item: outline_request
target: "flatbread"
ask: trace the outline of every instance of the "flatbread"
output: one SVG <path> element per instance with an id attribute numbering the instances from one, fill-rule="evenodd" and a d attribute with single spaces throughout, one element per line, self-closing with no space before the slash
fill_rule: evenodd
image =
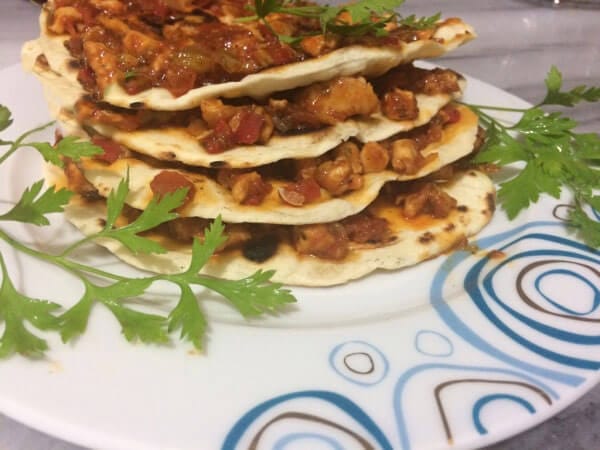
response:
<path id="1" fill-rule="evenodd" d="M 267 69 L 255 74 L 248 75 L 239 81 L 214 84 L 193 89 L 179 97 L 175 97 L 165 88 L 152 88 L 134 95 L 127 94 L 116 82 L 105 89 L 103 100 L 116 106 L 130 108 L 134 105 L 148 109 L 178 111 L 199 106 L 201 100 L 220 97 L 231 98 L 247 96 L 263 98 L 273 93 L 332 79 L 338 76 L 362 75 L 366 77 L 373 77 L 381 75 L 396 66 L 418 59 L 438 57 L 475 38 L 475 33 L 472 27 L 458 19 L 449 19 L 440 25 L 431 39 L 411 41 L 398 48 L 382 47 L 352 46 L 344 47 L 317 58 Z M 62 75 L 72 84 L 78 86 L 77 76 L 78 70 L 64 44 L 67 38 L 50 34 L 46 30 L 47 11 L 42 11 L 40 18 L 41 35 L 37 43 L 46 57 L 52 70 Z"/>
<path id="2" fill-rule="evenodd" d="M 299 158 L 318 157 L 345 141 L 353 137 L 364 142 L 382 140 L 428 123 L 435 114 L 452 100 L 453 96 L 447 95 L 426 96 L 418 93 L 419 117 L 414 121 L 393 121 L 379 114 L 363 119 L 350 119 L 320 130 L 289 136 L 273 136 L 267 144 L 239 146 L 217 154 L 211 154 L 206 151 L 198 139 L 189 134 L 185 128 L 166 128 L 139 130 L 130 132 L 122 131 L 107 126 L 97 125 L 89 126 L 99 134 L 108 137 L 120 144 L 137 152 L 159 160 L 180 162 L 191 166 L 212 167 L 247 168 L 264 165 L 288 158 Z M 57 116 L 61 124 L 71 133 L 78 133 L 79 126 L 72 116 L 64 112 Z"/>
<path id="3" fill-rule="evenodd" d="M 283 224 L 301 224 L 336 221 L 357 213 L 370 204 L 377 196 L 382 186 L 389 181 L 405 181 L 423 177 L 467 155 L 473 150 L 478 128 L 477 116 L 467 108 L 460 106 L 461 121 L 445 126 L 441 140 L 429 145 L 421 152 L 423 156 L 438 155 L 413 175 L 401 174 L 389 170 L 364 175 L 364 187 L 339 197 L 332 197 L 322 194 L 321 200 L 298 207 L 286 204 L 279 199 L 278 189 L 288 183 L 278 180 L 269 180 L 274 188 L 261 205 L 253 206 L 238 204 L 231 195 L 230 191 L 208 176 L 190 171 L 176 169 L 195 185 L 195 196 L 187 206 L 180 211 L 182 216 L 193 217 L 214 218 L 221 214 L 224 221 L 235 223 L 245 222 Z M 130 173 L 130 194 L 125 202 L 136 209 L 144 209 L 153 196 L 150 183 L 161 171 L 173 169 L 157 167 L 135 158 L 120 159 L 109 165 L 99 161 L 89 159 L 82 162 L 81 167 L 85 176 L 104 198 Z"/>
<path id="4" fill-rule="evenodd" d="M 139 153 L 147 155 L 159 160 L 180 162 L 188 165 L 206 167 L 222 166 L 234 168 L 248 168 L 267 164 L 288 158 L 303 158 L 320 156 L 350 138 L 355 137 L 363 142 L 383 140 L 398 133 L 404 132 L 428 123 L 437 112 L 451 101 L 461 96 L 466 84 L 464 79 L 459 82 L 461 89 L 454 94 L 439 94 L 435 95 L 415 94 L 420 115 L 414 120 L 397 121 L 391 120 L 379 113 L 367 118 L 350 119 L 320 130 L 289 136 L 273 136 L 267 144 L 239 146 L 218 154 L 207 153 L 199 140 L 187 132 L 186 128 L 168 127 L 130 131 L 124 131 L 105 125 L 89 125 L 91 129 Z M 38 42 L 32 41 L 23 46 L 23 64 L 26 70 L 33 72 L 42 84 L 51 115 L 58 120 L 66 134 L 83 135 L 80 126 L 70 112 L 76 103 L 86 93 L 82 89 L 68 82 L 65 78 L 49 69 L 41 67 L 34 61 L 40 50 Z"/>
<path id="5" fill-rule="evenodd" d="M 262 263 L 256 263 L 245 258 L 239 250 L 229 251 L 212 257 L 200 273 L 227 279 L 237 279 L 248 276 L 258 270 L 276 270 L 273 281 L 294 285 L 315 286 L 326 286 L 340 284 L 363 276 L 377 269 L 393 270 L 412 265 L 442 254 L 465 242 L 466 238 L 479 232 L 491 219 L 495 203 L 495 191 L 491 180 L 485 175 L 476 171 L 469 171 L 458 176 L 442 188 L 459 202 L 458 206 L 447 218 L 428 221 L 425 227 L 412 226 L 401 219 L 392 220 L 391 227 L 396 238 L 393 244 L 377 248 L 354 248 L 346 259 L 339 261 L 332 261 L 299 254 L 288 244 L 281 243 L 275 255 Z M 161 239 L 162 243 L 171 249 L 166 254 L 158 255 L 134 255 L 116 241 L 108 240 L 96 241 L 108 249 L 125 262 L 141 269 L 161 273 L 178 273 L 186 270 L 191 260 L 191 251 L 189 246 L 184 247 Z M 85 203 L 76 197 L 66 209 L 66 218 L 86 235 L 100 231 L 103 218 L 107 217 L 103 202 Z"/>

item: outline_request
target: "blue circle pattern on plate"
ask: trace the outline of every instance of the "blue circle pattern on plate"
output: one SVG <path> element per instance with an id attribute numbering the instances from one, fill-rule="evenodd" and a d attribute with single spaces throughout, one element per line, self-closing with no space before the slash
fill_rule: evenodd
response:
<path id="1" fill-rule="evenodd" d="M 488 432 L 481 421 L 480 414 L 484 406 L 491 402 L 498 400 L 509 400 L 521 405 L 532 414 L 536 412 L 535 408 L 530 402 L 514 395 L 504 394 L 491 394 L 483 397 L 478 400 L 473 407 L 473 411 L 472 414 L 474 423 L 477 430 L 480 434 L 487 434 Z"/>
<path id="2" fill-rule="evenodd" d="M 257 445 L 262 434 L 279 420 L 295 417 L 323 425 L 328 433 L 294 429 L 284 431 L 273 447 L 282 450 L 290 443 L 316 439 L 336 450 L 341 447 L 341 433 L 354 439 L 364 448 L 374 444 L 381 449 L 401 448 L 407 450 L 414 446 L 403 401 L 409 384 L 427 374 L 440 375 L 434 390 L 437 420 L 442 420 L 449 448 L 454 441 L 452 424 L 443 400 L 442 393 L 445 389 L 463 386 L 490 386 L 481 392 L 465 388 L 465 400 L 471 392 L 471 416 L 474 432 L 486 435 L 488 431 L 481 419 L 481 409 L 490 407 L 499 400 L 511 401 L 531 415 L 554 404 L 560 397 L 559 392 L 543 380 L 575 388 L 586 380 L 581 371 L 599 369 L 599 359 L 573 356 L 567 351 L 551 351 L 516 333 L 507 321 L 507 317 L 534 331 L 564 344 L 590 347 L 600 345 L 600 336 L 578 333 L 577 327 L 561 328 L 555 324 L 546 324 L 538 316 L 545 314 L 565 320 L 600 322 L 590 315 L 598 311 L 600 304 L 599 284 L 582 275 L 580 270 L 600 278 L 600 260 L 598 252 L 575 241 L 546 232 L 532 232 L 534 228 L 563 227 L 558 221 L 539 221 L 528 223 L 509 231 L 482 239 L 477 242 L 479 249 L 495 249 L 511 255 L 498 264 L 491 255 L 475 260 L 468 252 L 455 252 L 443 262 L 434 276 L 430 290 L 430 302 L 440 318 L 463 341 L 498 362 L 500 366 L 426 363 L 400 369 L 392 394 L 398 445 L 391 445 L 393 432 L 389 430 L 387 435 L 367 413 L 347 395 L 327 390 L 294 392 L 269 399 L 253 408 L 240 418 L 230 431 L 223 445 L 224 450 L 235 450 L 243 438 Z M 330 352 L 329 363 L 334 372 L 355 386 L 353 391 L 337 385 L 337 389 L 356 394 L 356 385 L 381 387 L 390 369 L 387 356 L 372 343 L 357 340 L 336 344 Z M 513 344 L 540 357 L 533 361 L 510 354 L 478 333 L 453 310 L 453 302 L 445 302 L 444 287 L 450 273 L 463 269 L 468 264 L 464 281 L 465 290 L 482 317 Z M 566 306 L 543 289 L 544 280 L 557 275 L 585 285 L 592 296 L 589 309 L 579 310 Z M 523 303 L 540 313 L 534 319 L 510 305 L 494 287 L 494 280 L 508 264 L 525 264 L 529 258 L 533 263 L 527 264 L 514 281 Z M 438 356 L 457 358 L 452 340 L 439 331 L 421 330 L 415 334 L 414 347 L 424 357 Z M 272 418 L 273 409 L 296 399 L 310 399 L 317 402 L 309 411 L 280 413 Z M 319 402 L 335 406 L 346 418 L 352 420 L 355 432 L 330 418 L 320 415 Z M 518 285 L 524 277 L 533 275 L 536 294 L 546 302 L 544 306 L 537 304 Z M 338 364 L 345 354 L 362 355 L 361 370 L 349 371 Z M 517 245 L 530 240 L 547 244 L 544 248 L 520 251 Z M 361 381 L 361 376 L 374 371 L 377 365 L 381 374 L 369 382 Z M 262 428 L 252 438 L 246 434 L 261 424 Z M 437 342 L 432 350 L 425 342 L 433 337 Z M 543 364 L 544 359 L 554 363 L 551 367 Z M 565 366 L 565 370 L 558 370 L 555 363 Z M 501 318 L 498 313 L 498 307 L 505 315 Z"/>
<path id="3" fill-rule="evenodd" d="M 539 294 L 551 305 L 569 315 L 578 316 L 586 316 L 596 311 L 600 303 L 600 289 L 586 278 L 575 272 L 564 269 L 558 269 L 556 270 L 550 270 L 537 277 L 534 285 Z M 541 285 L 547 276 L 566 275 L 577 279 L 594 291 L 594 297 L 590 309 L 586 311 L 577 311 L 561 304 L 553 300 L 551 296 L 545 293 L 545 292 Z"/>
<path id="4" fill-rule="evenodd" d="M 337 393 L 328 391 L 299 391 L 276 397 L 260 404 L 253 408 L 240 418 L 227 435 L 222 448 L 226 450 L 238 449 L 238 444 L 245 438 L 250 440 L 249 450 L 260 448 L 260 440 L 266 431 L 289 419 L 300 420 L 308 424 L 321 426 L 331 432 L 334 436 L 328 436 L 325 440 L 329 443 L 333 442 L 338 445 L 342 435 L 355 441 L 355 447 L 366 444 L 374 440 L 382 450 L 392 450 L 393 448 L 385 435 L 375 422 L 353 401 Z M 314 402 L 310 412 L 306 411 L 298 412 L 294 409 L 280 414 L 273 418 L 269 416 L 261 429 L 252 436 L 247 435 L 250 427 L 273 408 L 299 399 L 304 400 L 310 399 Z M 336 407 L 347 419 L 351 420 L 360 431 L 355 431 L 337 422 L 321 416 L 321 409 L 327 405 Z M 287 436 L 304 434 L 297 431 L 287 432 L 279 441 Z M 319 432 L 320 437 L 324 436 Z"/>
<path id="5" fill-rule="evenodd" d="M 434 330 L 420 330 L 416 335 L 414 345 L 418 352 L 424 355 L 436 357 L 450 357 L 454 352 L 454 346 L 448 337 Z"/>
<path id="6" fill-rule="evenodd" d="M 376 346 L 364 341 L 356 340 L 342 343 L 334 347 L 330 353 L 329 360 L 330 365 L 334 371 L 344 379 L 360 386 L 372 386 L 378 384 L 387 376 L 389 369 L 389 362 L 383 353 Z M 363 361 L 357 361 L 360 365 L 353 361 L 360 358 Z"/>

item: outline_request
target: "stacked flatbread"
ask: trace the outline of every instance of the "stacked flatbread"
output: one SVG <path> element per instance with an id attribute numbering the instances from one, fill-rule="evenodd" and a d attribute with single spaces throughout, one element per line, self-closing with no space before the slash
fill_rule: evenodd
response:
<path id="1" fill-rule="evenodd" d="M 68 208 L 67 217 L 86 234 L 100 230 L 105 212 L 104 198 L 128 175 L 130 192 L 120 224 L 134 220 L 153 198 L 185 187 L 188 191 L 184 205 L 177 210 L 180 217 L 147 233 L 170 250 L 166 255 L 135 255 L 114 242 L 101 243 L 132 265 L 159 272 L 180 272 L 188 267 L 193 237 L 202 238 L 207 223 L 221 215 L 227 240 L 202 271 L 223 278 L 239 278 L 260 270 L 276 269 L 274 280 L 301 285 L 336 285 L 380 269 L 395 269 L 429 259 L 464 242 L 490 220 L 494 207 L 494 186 L 484 174 L 469 168 L 466 162 L 481 141 L 476 116 L 467 108 L 451 102 L 461 96 L 466 81 L 452 70 L 416 68 L 413 60 L 438 56 L 474 38 L 473 30 L 457 18 L 441 21 L 429 29 L 415 29 L 389 21 L 386 37 L 321 35 L 318 21 L 280 14 L 268 18 L 268 24 L 238 18 L 249 15 L 248 0 L 179 0 L 175 1 L 55 0 L 42 10 L 40 38 L 24 45 L 23 64 L 41 80 L 51 112 L 58 119 L 62 133 L 88 139 L 104 149 L 104 154 L 78 162 L 64 161 L 67 185 L 79 194 Z M 297 38 L 292 45 L 281 41 L 274 32 Z"/>

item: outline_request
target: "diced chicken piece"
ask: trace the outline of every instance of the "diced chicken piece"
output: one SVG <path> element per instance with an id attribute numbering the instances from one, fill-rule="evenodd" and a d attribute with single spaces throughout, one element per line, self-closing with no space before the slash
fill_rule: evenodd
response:
<path id="1" fill-rule="evenodd" d="M 410 64 L 401 65 L 375 80 L 374 81 L 377 91 L 381 94 L 391 91 L 396 88 L 408 90 L 429 95 L 450 94 L 459 91 L 460 87 L 458 83 L 460 76 L 451 70 L 437 68 L 432 70 L 428 70 L 415 67 Z"/>
<path id="2" fill-rule="evenodd" d="M 279 35 L 289 36 L 293 36 L 298 30 L 298 21 L 292 16 L 285 14 L 277 13 L 273 13 L 268 15 L 266 19 L 272 29 Z"/>
<path id="3" fill-rule="evenodd" d="M 203 118 L 210 128 L 214 128 L 219 121 L 223 120 L 227 122 L 236 114 L 236 107 L 224 104 L 220 99 L 205 99 L 200 102 L 200 106 Z"/>
<path id="4" fill-rule="evenodd" d="M 103 15 L 99 15 L 96 19 L 99 24 L 104 28 L 110 31 L 119 36 L 125 36 L 132 29 L 125 22 L 117 18 Z"/>
<path id="5" fill-rule="evenodd" d="M 319 158 L 306 158 L 300 159 L 293 160 L 295 166 L 298 179 L 310 179 L 315 178 L 316 173 L 320 162 Z"/>
<path id="6" fill-rule="evenodd" d="M 102 92 L 104 89 L 114 81 L 118 73 L 117 61 L 117 57 L 109 51 L 109 50 L 104 44 L 90 41 L 86 41 L 84 44 L 84 52 L 87 63 L 94 73 L 97 86 L 98 86 Z"/>
<path id="7" fill-rule="evenodd" d="M 108 12 L 115 15 L 119 14 L 123 14 L 126 10 L 124 2 L 117 0 L 90 0 L 89 3 L 96 8 L 102 11 Z"/>
<path id="8" fill-rule="evenodd" d="M 75 34 L 76 32 L 75 25 L 83 20 L 83 16 L 75 7 L 69 6 L 63 6 L 55 10 L 51 17 L 47 28 L 52 32 L 58 34 Z"/>
<path id="9" fill-rule="evenodd" d="M 258 172 L 252 171 L 254 172 L 245 173 L 235 176 L 231 183 L 231 193 L 233 198 L 237 203 L 247 205 L 258 205 L 262 203 L 264 199 L 272 190 L 272 185 L 264 181 Z"/>
<path id="10" fill-rule="evenodd" d="M 362 244 L 368 243 L 373 244 L 384 242 L 388 237 L 390 233 L 388 221 L 382 218 L 372 216 L 367 213 L 361 213 L 343 220 L 342 223 L 350 241 Z"/>
<path id="11" fill-rule="evenodd" d="M 390 156 L 388 150 L 380 144 L 376 142 L 367 142 L 360 151 L 360 158 L 364 173 L 380 172 L 386 169 L 390 160 Z"/>
<path id="12" fill-rule="evenodd" d="M 289 101 L 284 99 L 270 99 L 268 109 L 272 118 L 274 126 L 281 134 L 284 134 L 314 130 L 324 126 L 316 115 Z"/>
<path id="13" fill-rule="evenodd" d="M 423 163 L 424 159 L 423 157 L 417 149 L 414 141 L 410 139 L 398 139 L 392 143 L 392 155 L 391 159 L 393 168 L 397 173 L 411 175 L 417 173 Z"/>
<path id="14" fill-rule="evenodd" d="M 382 102 L 382 111 L 384 115 L 391 119 L 400 121 L 405 120 L 413 120 L 419 117 L 419 111 L 415 95 L 411 91 L 395 88 L 384 95 Z"/>
<path id="15" fill-rule="evenodd" d="M 135 56 L 148 58 L 155 54 L 159 54 L 163 46 L 162 46 L 161 42 L 152 38 L 146 34 L 134 30 L 130 30 L 123 38 L 123 46 L 125 51 Z"/>
<path id="16" fill-rule="evenodd" d="M 174 10 L 187 13 L 191 12 L 200 7 L 204 7 L 212 2 L 209 0 L 164 0 L 165 5 Z"/>
<path id="17" fill-rule="evenodd" d="M 436 218 L 444 218 L 448 216 L 452 210 L 456 207 L 457 201 L 447 193 L 443 191 L 434 183 L 427 183 L 416 192 L 406 195 L 403 200 L 402 205 L 403 215 L 408 218 L 414 218 L 419 215 L 426 214 L 430 215 Z"/>
<path id="18" fill-rule="evenodd" d="M 341 144 L 335 148 L 333 152 L 336 160 L 341 158 L 345 159 L 349 162 L 352 169 L 353 173 L 358 174 L 362 173 L 363 169 L 360 158 L 360 152 L 358 146 L 352 142 L 348 141 Z"/>
<path id="19" fill-rule="evenodd" d="M 418 89 L 425 94 L 430 95 L 444 94 L 456 92 L 460 89 L 458 82 L 459 78 L 458 74 L 448 69 L 441 69 L 437 68 L 427 72 L 418 85 Z"/>
<path id="20" fill-rule="evenodd" d="M 297 251 L 301 254 L 312 255 L 321 258 L 335 260 L 340 260 L 347 256 L 349 251 L 347 234 L 343 226 L 337 222 L 333 224 L 318 224 L 298 226 L 294 227 L 293 234 L 294 244 Z"/>
<path id="21" fill-rule="evenodd" d="M 321 34 L 320 35 L 310 36 L 303 38 L 300 43 L 302 50 L 311 56 L 317 57 L 327 53 L 335 49 L 339 46 L 339 36 L 330 33 L 326 36 Z"/>
<path id="22" fill-rule="evenodd" d="M 327 161 L 319 165 L 315 175 L 316 181 L 333 196 L 338 196 L 343 194 L 348 191 L 358 189 L 363 186 L 363 179 L 361 175 L 354 172 L 350 161 L 345 158 L 339 158 L 332 161 Z"/>
<path id="23" fill-rule="evenodd" d="M 432 143 L 437 142 L 441 140 L 443 135 L 443 126 L 440 122 L 437 115 L 429 124 L 414 131 L 410 133 L 410 137 L 411 137 L 414 143 L 417 150 L 422 150 Z"/>
<path id="24" fill-rule="evenodd" d="M 379 105 L 379 101 L 371 85 L 363 78 L 340 77 L 328 82 L 314 84 L 304 89 L 298 94 L 297 101 L 298 106 L 315 115 L 322 123 L 332 125 L 358 115 L 370 115 L 377 111 Z"/>

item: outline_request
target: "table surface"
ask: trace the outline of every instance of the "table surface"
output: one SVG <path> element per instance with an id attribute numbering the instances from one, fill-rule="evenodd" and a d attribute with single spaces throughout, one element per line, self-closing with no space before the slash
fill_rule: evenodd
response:
<path id="1" fill-rule="evenodd" d="M 440 63 L 495 85 L 532 102 L 538 101 L 545 92 L 543 80 L 550 66 L 556 64 L 562 72 L 567 88 L 582 84 L 600 84 L 600 9 L 560 8 L 545 7 L 543 1 L 493 0 L 454 0 L 450 3 L 443 0 L 409 0 L 404 8 L 419 15 L 432 14 L 440 10 L 458 16 L 474 26 L 479 36 L 477 40 L 441 59 Z M 600 385 L 564 411 L 542 425 L 487 449 L 492 450 L 543 449 L 550 450 L 572 450 L 600 448 Z M 37 18 L 39 7 L 32 2 L 24 0 L 1 0 L 0 5 L 0 69 L 18 63 L 21 43 L 38 35 Z M 0 414 L 0 449 L 7 450 L 47 449 L 52 450 L 77 450 L 81 447 L 47 436 L 18 423 Z M 573 117 L 580 122 L 582 131 L 600 132 L 600 106 L 589 104 L 574 111 Z"/>

